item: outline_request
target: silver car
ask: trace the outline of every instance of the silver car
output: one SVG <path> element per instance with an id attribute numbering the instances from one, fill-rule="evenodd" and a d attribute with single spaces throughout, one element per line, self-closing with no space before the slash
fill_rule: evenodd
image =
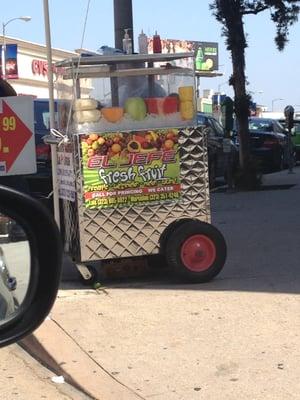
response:
<path id="1" fill-rule="evenodd" d="M 16 303 L 12 292 L 15 290 L 17 285 L 16 278 L 12 277 L 9 272 L 2 247 L 0 247 L 0 320 L 5 318 L 13 313 L 16 307 Z"/>

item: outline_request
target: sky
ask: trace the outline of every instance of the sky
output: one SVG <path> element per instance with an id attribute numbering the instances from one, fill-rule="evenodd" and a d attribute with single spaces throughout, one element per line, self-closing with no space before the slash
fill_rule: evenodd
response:
<path id="1" fill-rule="evenodd" d="M 287 104 L 293 105 L 296 110 L 300 110 L 300 53 L 299 49 L 300 37 L 300 21 L 290 28 L 289 42 L 283 52 L 278 52 L 274 42 L 275 27 L 270 20 L 270 16 L 267 11 L 256 16 L 248 16 L 245 20 L 245 30 L 248 36 L 248 47 L 246 51 L 246 73 L 249 84 L 247 89 L 252 92 L 254 101 L 267 107 L 270 112 L 273 104 L 274 111 L 282 111 Z M 216 78 L 201 78 L 201 89 L 209 89 L 220 90 L 228 95 L 232 96 L 232 90 L 227 83 L 232 70 L 230 54 L 226 49 L 221 32 L 221 25 L 217 22 L 209 9 L 210 0 L 132 0 L 133 8 L 134 34 L 135 40 L 142 29 L 148 36 L 152 36 L 156 30 L 162 38 L 219 42 L 219 70 L 224 75 Z M 113 0 L 48 0 L 50 13 L 51 35 L 52 47 L 68 50 L 73 50 L 81 47 L 92 50 L 96 50 L 103 45 L 114 46 Z M 6 35 L 41 44 L 45 44 L 45 32 L 44 23 L 43 0 L 15 0 L 12 8 L 9 1 L 0 0 L 1 8 L 1 25 L 13 18 L 21 16 L 31 16 L 32 20 L 28 22 L 17 20 L 10 22 L 6 27 Z M 85 20 L 87 21 L 84 33 Z"/>

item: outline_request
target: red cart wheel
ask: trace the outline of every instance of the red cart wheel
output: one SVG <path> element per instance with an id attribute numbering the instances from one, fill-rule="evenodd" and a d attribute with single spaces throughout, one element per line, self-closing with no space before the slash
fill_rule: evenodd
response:
<path id="1" fill-rule="evenodd" d="M 202 283 L 209 281 L 215 277 L 221 270 L 225 264 L 227 251 L 225 241 L 221 233 L 212 225 L 200 221 L 190 220 L 185 222 L 172 232 L 169 235 L 166 242 L 165 253 L 168 264 L 174 271 L 179 276 L 190 281 Z"/>
<path id="2" fill-rule="evenodd" d="M 216 248 L 214 242 L 208 237 L 204 235 L 197 234 L 190 237 L 182 244 L 181 253 L 181 259 L 184 265 L 190 270 L 196 272 L 204 271 L 208 269 L 212 265 L 216 258 Z"/>

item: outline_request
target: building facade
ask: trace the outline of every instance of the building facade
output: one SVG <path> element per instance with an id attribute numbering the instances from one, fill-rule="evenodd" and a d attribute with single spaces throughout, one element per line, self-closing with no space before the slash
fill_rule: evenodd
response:
<path id="1" fill-rule="evenodd" d="M 5 42 L 8 50 L 11 44 L 14 52 L 15 52 L 14 73 L 10 74 L 13 57 L 7 55 L 5 60 L 6 62 L 6 78 L 16 91 L 18 95 L 31 95 L 38 98 L 49 98 L 48 83 L 48 73 L 47 50 L 45 45 L 35 43 L 11 37 L 5 37 Z M 77 53 L 53 48 L 52 51 L 52 58 L 54 64 L 59 61 L 79 55 Z M 54 67 L 54 84 L 58 76 L 57 75 Z M 58 95 L 55 88 L 54 97 L 57 99 Z M 0 43 L 3 44 L 3 37 L 0 35 Z"/>

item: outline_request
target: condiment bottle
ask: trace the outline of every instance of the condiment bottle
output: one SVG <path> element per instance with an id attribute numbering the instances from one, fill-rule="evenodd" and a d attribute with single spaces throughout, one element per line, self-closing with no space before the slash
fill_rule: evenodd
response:
<path id="1" fill-rule="evenodd" d="M 153 37 L 153 53 L 161 53 L 162 51 L 162 47 L 160 37 L 161 36 L 157 34 L 157 31 L 155 31 L 155 35 Z"/>
<path id="2" fill-rule="evenodd" d="M 123 50 L 125 54 L 132 54 L 132 41 L 128 33 L 129 28 L 125 29 L 124 28 L 125 34 L 123 40 Z"/>
<path id="3" fill-rule="evenodd" d="M 139 33 L 138 41 L 139 49 L 139 53 L 144 54 L 148 54 L 148 39 L 146 34 L 142 30 L 140 34 Z"/>

